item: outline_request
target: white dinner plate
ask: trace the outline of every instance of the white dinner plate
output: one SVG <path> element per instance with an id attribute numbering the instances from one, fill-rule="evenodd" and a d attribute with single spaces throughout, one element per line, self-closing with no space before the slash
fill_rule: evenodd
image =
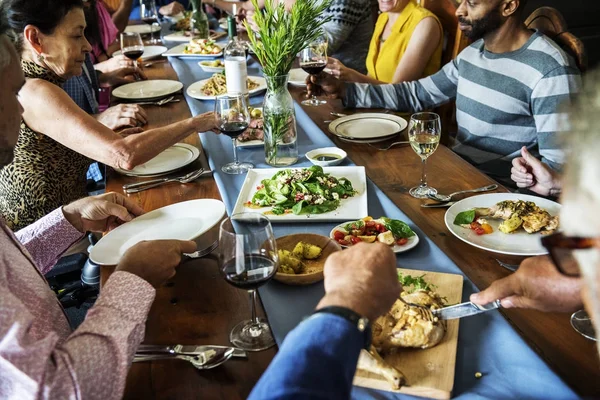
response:
<path id="1" fill-rule="evenodd" d="M 415 231 L 415 235 L 408 239 L 407 243 L 402 246 L 395 244 L 390 248 L 396 253 L 401 253 L 409 250 L 417 246 L 419 242 L 419 238 Z M 341 224 L 332 229 L 330 233 L 330 238 L 335 241 L 334 236 L 335 231 L 342 228 L 349 223 L 356 222 L 356 220 L 352 220 L 354 221 L 349 221 Z M 339 245 L 345 248 L 350 246 Z"/>
<path id="2" fill-rule="evenodd" d="M 192 84 L 187 88 L 186 92 L 190 97 L 201 100 L 214 100 L 216 96 L 208 96 L 204 94 L 201 89 L 206 83 L 210 79 L 205 79 L 196 82 Z M 256 82 L 259 86 L 254 89 L 249 91 L 249 95 L 253 96 L 261 93 L 267 89 L 266 81 L 265 78 L 257 76 L 248 76 L 248 78 Z"/>
<path id="3" fill-rule="evenodd" d="M 107 234 L 95 245 L 90 253 L 89 257 L 92 262 L 99 265 L 117 265 L 124 253 L 130 248 L 141 241 L 174 239 L 181 240 L 192 240 L 198 238 L 217 224 L 225 214 L 225 206 L 221 201 L 212 199 L 199 199 L 174 204 L 154 210 L 136 218 L 118 227 Z"/>
<path id="4" fill-rule="evenodd" d="M 186 42 L 176 46 L 163 53 L 163 56 L 171 57 L 188 58 L 217 58 L 223 56 L 223 51 L 216 54 L 188 54 L 184 53 L 185 47 L 188 45 L 189 39 Z M 223 48 L 225 44 L 221 43 L 217 43 L 219 47 Z"/>
<path id="5" fill-rule="evenodd" d="M 402 118 L 393 114 L 375 113 L 362 113 L 339 118 L 333 121 L 329 125 L 330 132 L 339 137 L 350 140 L 374 140 L 388 138 L 401 132 L 408 126 L 407 122 Z"/>
<path id="6" fill-rule="evenodd" d="M 184 167 L 195 161 L 200 156 L 200 150 L 195 146 L 184 143 L 176 143 L 145 163 L 138 165 L 131 170 L 126 170 L 115 168 L 116 171 L 127 176 L 146 176 L 146 177 L 162 175 L 175 171 Z"/>
<path id="7" fill-rule="evenodd" d="M 171 80 L 147 80 L 145 81 L 140 81 L 124 85 L 117 88 L 112 91 L 112 95 L 119 98 L 127 100 L 150 100 L 157 99 L 176 93 L 182 89 L 184 85 L 180 82 Z"/>
<path id="8" fill-rule="evenodd" d="M 141 34 L 149 34 L 153 32 L 159 32 L 161 29 L 160 25 L 155 24 L 153 25 L 143 24 L 140 24 L 136 25 L 129 25 L 125 28 L 125 32 L 129 32 Z"/>
<path id="9" fill-rule="evenodd" d="M 521 228 L 514 233 L 506 234 L 499 231 L 498 227 L 503 220 L 485 218 L 494 229 L 493 234 L 477 235 L 473 230 L 462 227 L 453 223 L 457 214 L 477 207 L 490 207 L 501 201 L 508 200 L 534 201 L 540 208 L 547 210 L 552 216 L 558 215 L 562 206 L 555 202 L 539 197 L 521 194 L 505 193 L 472 196 L 456 203 L 448 209 L 445 215 L 445 223 L 450 232 L 461 240 L 476 247 L 498 253 L 510 255 L 533 256 L 547 254 L 546 249 L 541 245 L 541 233 L 529 234 Z"/>
<path id="10" fill-rule="evenodd" d="M 141 57 L 143 61 L 149 60 L 156 57 L 161 56 L 166 50 L 167 52 L 167 48 L 163 46 L 144 46 L 144 51 Z M 113 53 L 113 57 L 118 56 L 122 54 L 121 50 L 118 50 Z"/>
<path id="11" fill-rule="evenodd" d="M 347 199 L 341 199 L 339 207 L 335 210 L 321 214 L 309 214 L 297 215 L 290 213 L 281 215 L 267 214 L 271 222 L 313 222 L 336 221 L 356 220 L 368 214 L 367 186 L 365 167 L 350 166 L 352 167 L 324 167 L 323 171 L 330 174 L 334 177 L 339 178 L 345 177 L 352 183 L 353 187 L 357 192 L 354 196 Z M 256 208 L 249 208 L 245 204 L 250 201 L 256 191 L 256 187 L 260 185 L 262 180 L 270 178 L 281 169 L 275 168 L 255 169 L 248 170 L 246 178 L 241 189 L 232 214 L 243 212 L 260 212 L 264 213 L 270 211 L 272 207 Z"/>
<path id="12" fill-rule="evenodd" d="M 294 86 L 306 86 L 306 78 L 310 75 L 300 68 L 290 69 L 288 83 Z"/>
<path id="13" fill-rule="evenodd" d="M 192 39 L 191 35 L 189 31 L 185 31 L 176 31 L 167 35 L 163 35 L 163 41 L 178 42 L 187 44 Z M 225 36 L 227 36 L 227 32 L 219 32 L 211 30 L 209 31 L 210 39 L 215 40 L 215 41 Z"/>

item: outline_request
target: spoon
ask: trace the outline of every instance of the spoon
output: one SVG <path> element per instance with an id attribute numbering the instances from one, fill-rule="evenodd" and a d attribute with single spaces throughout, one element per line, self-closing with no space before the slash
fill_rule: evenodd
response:
<path id="1" fill-rule="evenodd" d="M 460 191 L 449 194 L 451 195 L 433 194 L 429 194 L 428 197 L 433 200 L 440 202 L 447 202 L 451 200 L 455 196 L 460 194 L 471 193 L 476 193 L 490 191 L 494 190 L 498 188 L 498 184 L 493 184 L 487 186 L 475 189 L 467 190 Z"/>
<path id="2" fill-rule="evenodd" d="M 340 157 L 336 157 L 323 155 L 316 158 L 317 161 L 332 161 L 340 159 L 338 158 Z"/>
<path id="3" fill-rule="evenodd" d="M 150 354 L 146 355 L 135 355 L 133 362 L 139 362 L 170 359 L 181 359 L 189 362 L 197 369 L 210 369 L 219 366 L 229 360 L 232 356 L 234 352 L 234 348 L 232 348 L 225 351 L 217 353 L 212 356 L 198 355 L 193 356 L 183 355 Z"/>

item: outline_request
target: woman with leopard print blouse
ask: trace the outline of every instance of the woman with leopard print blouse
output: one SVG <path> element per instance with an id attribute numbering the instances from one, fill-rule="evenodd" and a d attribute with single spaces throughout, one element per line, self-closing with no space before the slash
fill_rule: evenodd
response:
<path id="1" fill-rule="evenodd" d="M 24 110 L 14 161 L 0 171 L 0 213 L 13 230 L 21 229 L 55 209 L 85 195 L 86 171 L 93 159 L 113 167 L 130 169 L 149 160 L 165 149 L 192 134 L 209 131 L 215 128 L 213 113 L 207 113 L 163 127 L 142 132 L 135 128 L 135 134 L 123 137 L 103 125 L 80 109 L 59 86 L 68 78 L 81 74 L 84 60 L 91 47 L 84 35 L 85 20 L 82 0 L 2 0 L 0 4 L 0 11 L 7 16 L 15 37 L 27 82 L 18 95 Z"/>

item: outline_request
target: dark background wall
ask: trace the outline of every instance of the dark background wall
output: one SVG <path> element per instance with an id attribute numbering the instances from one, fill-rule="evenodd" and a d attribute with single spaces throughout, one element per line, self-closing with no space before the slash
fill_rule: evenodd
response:
<path id="1" fill-rule="evenodd" d="M 559 10 L 566 20 L 570 31 L 584 42 L 588 56 L 590 68 L 596 66 L 600 66 L 600 0 L 528 0 L 526 11 L 527 15 L 537 8 L 543 6 L 553 7 Z"/>

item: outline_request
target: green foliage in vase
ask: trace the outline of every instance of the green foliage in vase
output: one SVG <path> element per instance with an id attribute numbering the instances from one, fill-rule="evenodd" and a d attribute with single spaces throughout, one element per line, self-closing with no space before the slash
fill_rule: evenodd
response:
<path id="1" fill-rule="evenodd" d="M 330 17 L 324 18 L 320 16 L 330 4 L 331 0 L 297 0 L 293 5 L 290 11 L 286 11 L 283 2 L 278 4 L 278 0 L 266 0 L 263 12 L 254 13 L 254 21 L 258 29 L 257 33 L 253 31 L 247 21 L 244 22 L 252 48 L 261 64 L 266 76 L 278 76 L 287 74 L 291 69 L 297 54 L 311 42 L 317 39 L 322 33 L 322 25 L 329 21 Z M 257 0 L 251 0 L 254 7 L 258 10 Z"/>

